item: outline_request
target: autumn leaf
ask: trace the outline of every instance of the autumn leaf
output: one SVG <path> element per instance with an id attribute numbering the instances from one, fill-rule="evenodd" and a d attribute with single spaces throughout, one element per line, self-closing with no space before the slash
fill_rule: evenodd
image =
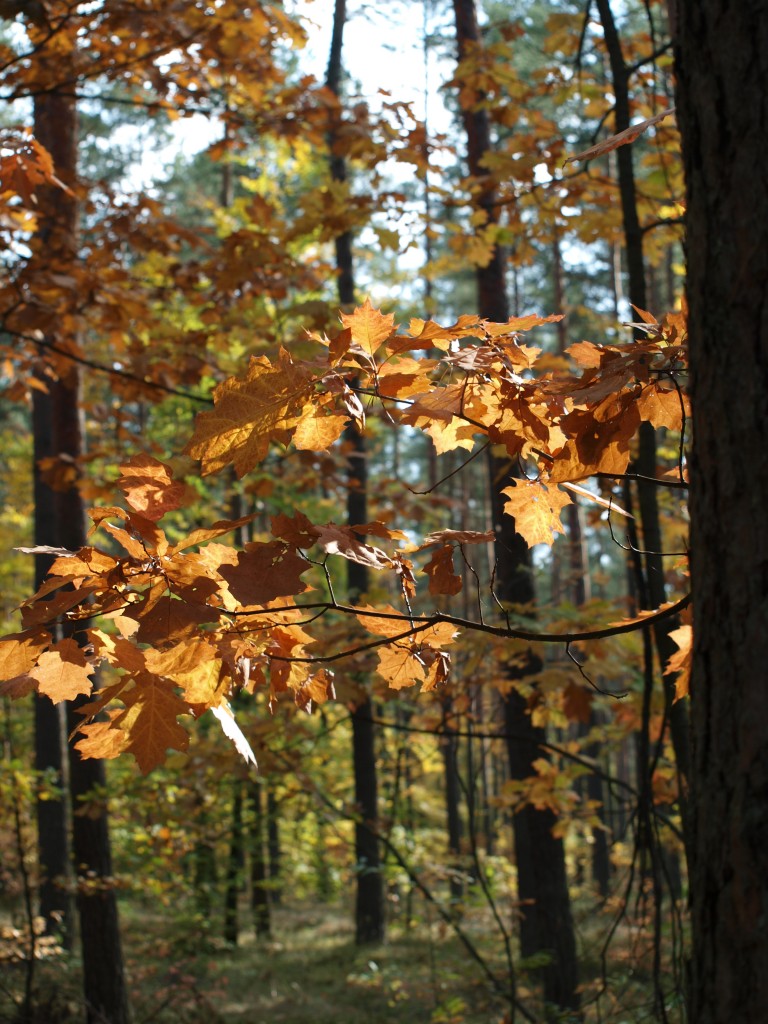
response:
<path id="1" fill-rule="evenodd" d="M 447 529 L 433 532 L 426 536 L 421 548 L 434 544 L 447 543 L 463 544 L 468 543 L 472 544 L 479 543 L 492 542 L 495 538 L 495 534 L 493 530 L 485 531 L 473 531 Z"/>
<path id="2" fill-rule="evenodd" d="M 146 518 L 152 521 L 158 521 L 166 512 L 180 508 L 189 500 L 189 489 L 184 483 L 174 481 L 171 468 L 146 454 L 140 454 L 135 456 L 121 466 L 121 474 L 116 483 L 125 494 L 129 505 Z"/>
<path id="3" fill-rule="evenodd" d="M 353 343 L 358 344 L 368 356 L 373 357 L 378 350 L 394 333 L 394 315 L 385 315 L 371 305 L 370 299 L 366 298 L 364 305 L 356 308 L 352 314 L 341 314 L 341 319 L 344 327 L 350 330 Z"/>
<path id="4" fill-rule="evenodd" d="M 453 559 L 453 547 L 449 544 L 445 544 L 434 552 L 430 560 L 421 571 L 429 577 L 429 592 L 434 595 L 453 595 L 460 592 L 463 585 L 461 576 L 455 574 Z"/>
<path id="5" fill-rule="evenodd" d="M 235 720 L 235 715 L 228 703 L 224 701 L 219 705 L 211 708 L 211 712 L 218 721 L 226 737 L 231 740 L 239 754 L 246 762 L 258 767 L 256 758 L 245 736 Z"/>
<path id="6" fill-rule="evenodd" d="M 51 636 L 46 632 L 41 631 L 37 633 L 24 633 L 10 634 L 0 638 L 0 680 L 7 682 L 30 672 L 51 643 Z"/>
<path id="7" fill-rule="evenodd" d="M 189 739 L 187 732 L 176 720 L 178 715 L 188 714 L 188 706 L 179 698 L 170 682 L 143 673 L 136 677 L 134 688 L 124 693 L 125 710 L 116 716 L 114 724 L 124 731 L 128 738 L 123 748 L 134 755 L 143 775 L 164 762 L 168 749 L 187 750 Z"/>
<path id="8" fill-rule="evenodd" d="M 516 531 L 522 536 L 530 547 L 542 543 L 552 546 L 556 533 L 566 533 L 559 517 L 563 507 L 571 503 L 571 498 L 556 487 L 549 487 L 537 480 L 517 481 L 512 486 L 504 488 L 501 493 L 508 496 L 503 511 L 514 518 Z"/>
<path id="9" fill-rule="evenodd" d="M 424 662 L 419 656 L 418 649 L 409 641 L 391 643 L 379 649 L 377 671 L 386 682 L 391 689 L 398 690 L 426 680 L 426 672 Z"/>
<path id="10" fill-rule="evenodd" d="M 219 471 L 231 463 L 240 478 L 264 460 L 272 440 L 285 439 L 296 426 L 312 393 L 314 381 L 312 373 L 308 369 L 295 365 L 286 352 L 282 351 L 278 362 L 274 367 L 266 357 L 253 358 L 244 379 L 231 378 L 218 386 L 214 394 L 215 410 L 198 414 L 194 434 L 184 452 L 201 461 L 203 475 Z"/>
<path id="11" fill-rule="evenodd" d="M 114 719 L 122 713 L 118 708 L 107 712 L 106 720 L 100 720 L 81 725 L 78 730 L 79 740 L 75 743 L 75 747 L 83 758 L 114 759 L 124 751 L 129 738 L 127 733 L 115 725 Z"/>
<path id="12" fill-rule="evenodd" d="M 572 492 L 581 496 L 605 509 L 610 512 L 614 512 L 630 519 L 635 517 L 626 511 L 613 500 L 608 500 L 597 494 L 578 484 L 570 482 L 562 482 L 560 486 Z"/>
<path id="13" fill-rule="evenodd" d="M 306 584 L 299 578 L 310 566 L 306 559 L 297 554 L 291 547 L 279 541 L 266 543 L 249 543 L 238 555 L 236 565 L 227 565 L 221 568 L 220 574 L 227 582 L 231 592 L 244 606 L 266 605 L 276 598 L 296 595 L 306 589 Z"/>
<path id="14" fill-rule="evenodd" d="M 57 643 L 48 651 L 41 655 L 36 665 L 29 674 L 37 683 L 38 692 L 42 695 L 48 696 L 54 704 L 67 700 L 72 700 L 81 694 L 90 694 L 93 685 L 90 677 L 94 671 L 93 665 L 89 664 L 81 647 L 72 638 L 65 638 Z"/>
<path id="15" fill-rule="evenodd" d="M 337 554 L 349 560 L 376 570 L 380 570 L 392 566 L 392 559 L 379 549 L 363 543 L 356 535 L 353 527 L 345 526 L 337 526 L 334 522 L 316 528 L 318 535 L 317 543 L 328 554 Z"/>
<path id="16" fill-rule="evenodd" d="M 677 629 L 670 632 L 669 636 L 678 647 L 678 651 L 671 655 L 665 666 L 665 673 L 676 674 L 675 681 L 675 702 L 689 694 L 690 678 L 692 659 L 692 650 L 693 634 L 691 625 L 682 625 Z"/>
<path id="17" fill-rule="evenodd" d="M 307 403 L 303 408 L 293 436 L 293 442 L 296 448 L 301 450 L 326 451 L 337 441 L 349 419 L 347 413 L 341 412 L 330 412 L 318 403 Z"/>
<path id="18" fill-rule="evenodd" d="M 563 691 L 563 711 L 569 720 L 588 724 L 590 720 L 593 694 L 584 687 L 570 680 Z"/>
<path id="19" fill-rule="evenodd" d="M 610 136 L 591 147 L 567 158 L 564 162 L 564 166 L 571 162 L 590 160 L 608 153 L 622 146 L 633 142 L 650 127 L 675 113 L 675 108 L 670 108 L 622 131 Z"/>

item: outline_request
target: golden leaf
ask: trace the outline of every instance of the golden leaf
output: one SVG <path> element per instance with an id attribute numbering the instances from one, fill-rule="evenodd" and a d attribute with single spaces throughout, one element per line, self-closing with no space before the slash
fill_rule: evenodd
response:
<path id="1" fill-rule="evenodd" d="M 571 498 L 556 487 L 548 487 L 539 481 L 533 481 L 516 481 L 513 485 L 502 490 L 502 494 L 508 497 L 503 511 L 514 518 L 516 531 L 523 537 L 529 546 L 541 543 L 553 545 L 555 534 L 566 532 L 560 520 L 560 513 L 563 507 L 571 503 Z"/>
<path id="2" fill-rule="evenodd" d="M 385 315 L 371 305 L 370 299 L 366 298 L 364 305 L 356 308 L 352 314 L 340 314 L 343 325 L 350 330 L 353 343 L 359 345 L 367 355 L 373 357 L 377 350 L 394 334 L 394 315 Z"/>

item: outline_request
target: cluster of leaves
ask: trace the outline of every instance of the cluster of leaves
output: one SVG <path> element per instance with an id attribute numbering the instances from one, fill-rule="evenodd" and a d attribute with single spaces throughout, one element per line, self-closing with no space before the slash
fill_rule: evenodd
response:
<path id="1" fill-rule="evenodd" d="M 23 630 L 0 641 L 2 692 L 18 698 L 34 690 L 60 702 L 91 693 L 95 668 L 102 661 L 121 673 L 84 706 L 79 750 L 86 756 L 112 757 L 130 751 L 144 772 L 162 762 L 168 749 L 185 749 L 188 734 L 177 718 L 212 710 L 246 756 L 252 756 L 227 707 L 234 692 L 268 688 L 271 707 L 287 692 L 306 710 L 335 694 L 328 663 L 378 649 L 377 673 L 395 690 L 418 682 L 428 691 L 447 680 L 450 649 L 461 626 L 492 629 L 499 635 L 525 636 L 506 615 L 506 626 L 486 627 L 481 606 L 474 624 L 441 612 L 440 601 L 463 587 L 454 565 L 455 550 L 492 540 L 486 532 L 441 530 L 416 542 L 379 521 L 354 527 L 314 523 L 302 512 L 272 516 L 270 539 L 251 541 L 238 550 L 218 540 L 254 517 L 218 522 L 171 541 L 160 522 L 189 501 L 189 488 L 174 480 L 169 468 L 148 455 L 124 463 L 118 483 L 127 505 L 91 509 L 92 531 L 108 535 L 108 544 L 75 552 L 57 549 L 48 581 L 23 606 Z M 525 471 L 505 491 L 506 509 L 527 544 L 552 543 L 571 489 L 611 509 L 613 504 L 578 483 L 599 474 L 619 478 L 629 467 L 633 436 L 642 421 L 680 431 L 687 415 L 687 400 L 677 380 L 686 365 L 685 316 L 673 313 L 660 323 L 643 313 L 648 339 L 623 345 L 575 344 L 568 353 L 575 368 L 522 341 L 521 334 L 555 318 L 531 316 L 496 325 L 470 315 L 445 328 L 432 321 L 412 320 L 406 333 L 367 302 L 343 318 L 337 335 L 314 334 L 321 355 L 299 361 L 282 349 L 276 359 L 254 357 L 244 373 L 217 386 L 214 409 L 200 414 L 187 452 L 201 461 L 204 475 L 234 468 L 240 477 L 259 467 L 273 444 L 322 451 L 334 445 L 348 423 L 363 431 L 367 414 L 378 410 L 388 421 L 427 432 L 439 452 L 492 445 Z M 334 596 L 331 556 L 352 560 L 392 577 L 400 606 L 341 605 Z M 311 653 L 315 623 L 327 616 L 354 615 L 360 626 L 360 640 L 342 651 Z M 418 560 L 427 582 L 429 611 L 416 614 Z"/>

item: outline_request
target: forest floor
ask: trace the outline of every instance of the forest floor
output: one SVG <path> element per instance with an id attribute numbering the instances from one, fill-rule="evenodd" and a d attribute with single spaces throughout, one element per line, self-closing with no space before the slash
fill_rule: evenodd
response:
<path id="1" fill-rule="evenodd" d="M 504 1024 L 507 1005 L 492 989 L 482 969 L 452 929 L 427 905 L 419 905 L 420 918 L 409 928 L 396 921 L 390 924 L 386 943 L 359 949 L 354 942 L 351 907 L 337 901 L 276 907 L 272 912 L 273 939 L 256 939 L 252 931 L 243 930 L 237 946 L 228 945 L 179 907 L 167 909 L 130 902 L 122 907 L 124 945 L 135 1024 L 455 1024 Z M 37 965 L 37 1011 L 30 1024 L 81 1024 L 83 1017 L 76 960 L 54 957 Z M 653 1019 L 648 975 L 642 968 L 635 950 L 612 980 L 619 987 L 607 994 L 598 1018 L 593 1005 L 581 1019 L 633 1024 Z M 486 907 L 467 907 L 461 918 L 462 929 L 495 976 L 506 984 L 504 945 Z M 24 970 L 21 964 L 11 973 L 3 968 L 0 989 L 0 1024 L 12 1024 L 10 993 L 23 987 Z M 518 976 L 518 997 L 531 1009 L 537 1005 L 533 994 Z M 592 955 L 590 969 L 600 974 L 598 958 Z"/>

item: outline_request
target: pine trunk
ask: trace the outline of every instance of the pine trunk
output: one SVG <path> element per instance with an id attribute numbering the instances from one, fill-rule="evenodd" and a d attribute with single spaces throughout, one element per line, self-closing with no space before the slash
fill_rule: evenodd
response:
<path id="1" fill-rule="evenodd" d="M 383 941 L 385 934 L 384 900 L 379 845 L 375 832 L 378 809 L 378 787 L 372 702 L 364 693 L 352 714 L 353 744 L 353 764 L 357 818 L 355 826 L 355 848 L 357 885 L 355 919 L 357 945 Z M 348 497 L 347 502 L 347 525 L 352 526 L 367 522 L 367 457 L 364 437 L 352 424 L 344 430 L 343 440 L 349 452 L 347 460 Z M 338 294 L 341 307 L 352 308 L 355 300 L 352 234 L 347 230 L 335 238 Z M 346 0 L 335 0 L 333 30 L 326 81 L 327 88 L 338 98 L 341 89 L 343 32 L 346 19 Z M 368 590 L 368 572 L 364 565 L 348 562 L 348 590 L 352 601 L 359 599 Z M 334 152 L 336 133 L 333 127 L 328 134 L 331 176 L 336 181 L 346 181 L 346 166 L 344 157 Z"/>
<path id="2" fill-rule="evenodd" d="M 553 835 L 554 816 L 529 806 L 513 817 L 519 894 L 521 906 L 521 945 L 523 956 L 546 952 L 550 960 L 541 973 L 546 1002 L 566 1009 L 579 1006 L 576 948 L 562 841 Z M 529 607 L 534 599 L 530 551 L 515 530 L 514 520 L 503 513 L 503 490 L 516 473 L 509 459 L 490 456 L 489 463 L 496 560 L 496 592 L 500 601 L 509 605 Z M 526 702 L 513 690 L 503 699 L 511 778 L 522 779 L 535 775 L 533 761 L 542 755 L 539 744 L 544 738 L 542 731 L 534 728 Z M 504 252 L 497 246 L 488 265 L 476 271 L 479 315 L 499 323 L 509 319 Z M 482 157 L 491 151 L 490 128 L 486 112 L 481 109 L 463 110 L 470 174 L 483 178 Z M 469 47 L 481 45 L 474 0 L 453 0 L 460 60 Z M 496 196 L 486 183 L 477 200 L 478 209 L 484 211 L 489 223 L 497 220 Z M 537 672 L 538 658 L 530 654 L 529 672 Z"/>
<path id="3" fill-rule="evenodd" d="M 690 315 L 694 442 L 691 495 L 691 530 L 694 643 L 692 682 L 691 873 L 693 951 L 689 1019 L 697 1024 L 763 1024 L 768 1006 L 768 689 L 765 678 L 768 661 L 768 533 L 765 528 L 768 487 L 768 194 L 764 164 L 768 146 L 768 91 L 766 87 L 768 8 L 764 3 L 735 3 L 730 0 L 680 0 L 677 48 L 678 103 L 687 185 L 687 287 Z"/>
<path id="4" fill-rule="evenodd" d="M 127 1024 L 130 1018 L 112 867 L 106 804 L 102 795 L 106 790 L 104 762 L 96 759 L 83 760 L 70 746 L 69 757 L 70 796 L 73 810 L 72 851 L 78 883 L 77 900 L 83 961 L 84 993 L 89 1024 L 108 1020 L 112 1024 Z M 75 184 L 77 175 L 77 112 L 74 98 L 54 90 L 35 97 L 35 135 L 52 155 L 57 174 L 64 183 Z M 49 267 L 71 268 L 77 257 L 78 209 L 75 197 L 47 187 L 37 194 L 40 207 L 37 258 L 46 260 Z M 57 366 L 57 378 L 49 383 L 52 453 L 78 465 L 83 452 L 79 366 L 74 362 Z M 44 543 L 76 550 L 86 545 L 85 513 L 79 489 L 77 485 L 54 494 L 53 516 L 50 509 L 41 510 L 41 517 L 54 532 Z M 68 705 L 68 730 L 73 731 L 82 721 L 77 709 L 89 699 L 85 696 Z M 65 632 L 79 640 L 79 634 L 66 628 Z"/>

